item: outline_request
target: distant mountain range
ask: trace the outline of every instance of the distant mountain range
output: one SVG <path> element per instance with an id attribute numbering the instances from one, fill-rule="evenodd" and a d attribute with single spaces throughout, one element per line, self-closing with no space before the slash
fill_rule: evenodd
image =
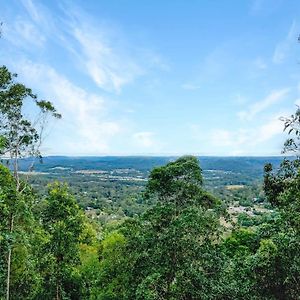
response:
<path id="1" fill-rule="evenodd" d="M 43 158 L 43 163 L 36 162 L 34 168 L 35 171 L 42 172 L 65 171 L 92 170 L 132 169 L 139 170 L 143 172 L 149 171 L 154 167 L 163 165 L 177 158 L 174 156 L 167 157 L 139 156 L 114 156 L 92 157 L 47 156 Z M 199 159 L 201 168 L 205 171 L 208 170 L 219 170 L 237 173 L 246 173 L 251 176 L 259 176 L 263 174 L 263 168 L 266 163 L 270 162 L 277 168 L 284 157 L 275 157 L 225 157 L 201 156 Z M 23 159 L 20 163 L 20 169 L 23 171 L 27 171 L 30 166 L 32 159 Z"/>

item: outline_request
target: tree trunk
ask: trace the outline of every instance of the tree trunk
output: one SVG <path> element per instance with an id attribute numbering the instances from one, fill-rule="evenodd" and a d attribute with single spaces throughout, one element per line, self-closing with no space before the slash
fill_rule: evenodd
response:
<path id="1" fill-rule="evenodd" d="M 10 284 L 11 266 L 12 249 L 12 245 L 10 245 L 9 248 L 8 252 L 7 267 L 7 279 L 6 296 L 6 300 L 9 300 L 10 298 Z M 11 235 L 13 231 L 14 219 L 13 214 L 11 214 L 9 222 L 9 232 Z"/>
<path id="2" fill-rule="evenodd" d="M 56 300 L 60 300 L 61 299 L 60 296 L 60 281 L 61 280 L 57 279 L 56 284 Z"/>
<path id="3" fill-rule="evenodd" d="M 8 254 L 7 273 L 7 281 L 6 296 L 6 300 L 9 300 L 10 298 L 10 276 L 11 260 L 11 249 L 9 249 Z"/>
<path id="4" fill-rule="evenodd" d="M 12 244 L 10 240 L 9 250 L 8 248 L 7 268 L 7 277 L 6 296 L 6 300 L 9 300 L 10 298 L 10 283 L 11 271 L 12 251 Z M 18 170 L 18 157 L 17 154 L 14 158 L 14 163 L 13 167 L 14 175 L 16 182 L 16 189 L 18 195 L 18 193 L 20 188 L 20 184 Z M 13 212 L 11 212 L 9 222 L 9 234 L 12 235 L 14 227 L 14 217 Z M 11 154 L 11 158 L 13 157 Z"/>

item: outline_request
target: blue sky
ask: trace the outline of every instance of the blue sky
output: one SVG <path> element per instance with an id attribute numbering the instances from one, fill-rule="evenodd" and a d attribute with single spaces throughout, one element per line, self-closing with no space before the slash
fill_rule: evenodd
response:
<path id="1" fill-rule="evenodd" d="M 132 154 L 173 155 L 185 154 L 214 155 L 276 155 L 280 153 L 285 136 L 280 116 L 289 116 L 300 102 L 300 44 L 296 42 L 300 31 L 300 2 L 296 0 L 253 0 L 237 1 L 191 0 L 139 1 L 135 0 L 75 1 L 0 0 L 0 18 L 3 22 L 3 36 L 0 42 L 0 63 L 8 66 L 10 70 L 19 74 L 19 79 L 33 89 L 40 97 L 52 101 L 63 116 L 62 120 L 49 122 L 47 133 L 42 149 L 44 154 L 83 155 L 128 155 Z"/>

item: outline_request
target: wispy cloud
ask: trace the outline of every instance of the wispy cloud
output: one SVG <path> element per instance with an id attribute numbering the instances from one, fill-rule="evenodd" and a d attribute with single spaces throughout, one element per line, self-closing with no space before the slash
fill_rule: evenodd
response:
<path id="1" fill-rule="evenodd" d="M 15 51 L 22 50 L 22 52 L 20 51 L 20 56 L 32 56 L 33 53 L 35 57 L 41 57 L 41 49 L 46 53 L 49 51 L 47 47 L 54 41 L 57 43 L 56 47 L 62 47 L 59 38 L 63 36 L 63 27 L 61 23 L 61 19 L 57 16 L 51 13 L 48 8 L 40 2 L 29 0 L 21 0 L 18 4 L 21 10 L 21 13 L 16 10 L 16 14 L 11 14 L 7 13 L 5 16 L 5 28 L 3 38 L 12 43 L 15 47 Z"/>
<path id="2" fill-rule="evenodd" d="M 261 126 L 259 129 L 255 138 L 255 142 L 258 143 L 266 142 L 275 136 L 283 133 L 283 124 L 280 120 L 279 116 L 277 116 Z"/>
<path id="3" fill-rule="evenodd" d="M 40 23 L 38 22 L 43 22 L 43 15 L 41 13 L 40 8 L 39 10 L 36 6 L 36 4 L 34 4 L 32 0 L 21 0 L 21 1 L 27 12 L 35 22 Z"/>
<path id="4" fill-rule="evenodd" d="M 217 155 L 220 153 L 227 155 L 248 155 L 253 153 L 257 153 L 258 149 L 263 148 L 264 144 L 269 142 L 283 134 L 283 125 L 281 120 L 280 122 L 280 116 L 285 115 L 285 113 L 278 113 L 273 115 L 263 123 L 257 126 L 243 128 L 239 128 L 231 130 L 224 128 L 213 128 L 209 131 L 203 130 L 196 124 L 189 125 L 190 132 L 193 139 L 199 142 L 207 144 L 211 146 L 210 153 Z M 278 150 L 279 155 L 280 150 Z"/>
<path id="5" fill-rule="evenodd" d="M 43 47 L 46 41 L 46 38 L 34 23 L 27 19 L 19 16 L 12 22 L 5 26 L 5 34 L 4 38 L 6 39 L 16 46 L 20 48 L 31 49 L 32 47 L 39 48 Z"/>
<path id="6" fill-rule="evenodd" d="M 238 129 L 233 131 L 222 129 L 213 129 L 210 133 L 210 141 L 214 146 L 223 150 L 227 149 L 232 152 L 226 154 L 234 155 L 239 154 L 248 154 L 252 151 L 256 152 L 255 148 L 260 147 L 265 143 L 268 142 L 277 136 L 282 135 L 283 133 L 283 125 L 279 118 L 279 116 L 275 116 L 256 128 Z"/>
<path id="7" fill-rule="evenodd" d="M 76 58 L 90 78 L 102 89 L 106 91 L 120 93 L 123 87 L 134 82 L 138 78 L 146 74 L 152 68 L 160 70 L 165 72 L 170 70 L 169 64 L 164 60 L 160 54 L 153 51 L 131 43 L 124 36 L 121 30 L 115 28 L 111 23 L 93 20 L 81 10 L 74 7 L 68 7 L 63 11 L 66 15 L 66 22 L 68 30 L 67 35 L 73 39 L 62 36 L 61 38 L 66 46 Z"/>
<path id="8" fill-rule="evenodd" d="M 97 154 L 109 151 L 109 140 L 121 131 L 121 125 L 116 121 L 108 120 L 106 116 L 106 103 L 105 99 L 98 95 L 90 93 L 82 88 L 75 85 L 66 78 L 58 73 L 52 68 L 46 65 L 36 64 L 28 61 L 18 65 L 21 74 L 27 74 L 26 80 L 29 81 L 41 90 L 44 96 L 50 99 L 55 99 L 55 104 L 63 115 L 62 123 L 60 126 L 69 128 L 70 132 L 73 132 L 69 136 L 65 136 L 65 141 L 72 149 L 73 153 L 78 153 Z"/>
<path id="9" fill-rule="evenodd" d="M 72 24 L 72 34 L 79 44 L 81 52 L 79 55 L 81 57 L 81 61 L 90 77 L 91 77 L 98 86 L 105 90 L 119 92 L 123 86 L 133 81 L 138 76 L 142 74 L 142 68 L 135 63 L 133 59 L 129 57 L 117 49 L 115 49 L 111 43 L 101 34 L 99 34 L 99 28 L 97 31 L 87 24 L 80 24 Z"/>
<path id="10" fill-rule="evenodd" d="M 47 39 L 51 39 L 55 40 L 61 29 L 61 23 L 59 18 L 50 11 L 46 5 L 44 5 L 42 1 L 20 0 L 28 15 L 23 15 L 27 18 L 33 23 L 34 23 L 37 29 L 47 37 Z"/>
<path id="11" fill-rule="evenodd" d="M 244 129 L 240 129 L 233 131 L 228 130 L 224 129 L 213 129 L 210 133 L 210 140 L 212 144 L 216 147 L 236 147 L 244 144 L 248 141 L 249 133 L 248 131 Z"/>
<path id="12" fill-rule="evenodd" d="M 273 55 L 273 62 L 276 64 L 280 64 L 284 62 L 288 55 L 289 55 L 293 45 L 294 44 L 296 43 L 298 35 L 299 35 L 299 28 L 298 24 L 294 21 L 291 25 L 288 33 L 284 40 L 278 43 L 275 48 Z"/>
<path id="13" fill-rule="evenodd" d="M 68 59 L 73 58 L 81 72 L 85 74 L 99 87 L 105 91 L 111 92 L 120 93 L 123 87 L 134 82 L 139 77 L 146 74 L 152 68 L 158 69 L 162 71 L 169 71 L 170 67 L 165 61 L 160 54 L 149 49 L 145 49 L 129 42 L 127 38 L 117 26 L 110 22 L 100 19 L 95 19 L 85 12 L 74 5 L 70 5 L 63 1 L 59 6 L 61 15 L 59 16 L 51 15 L 46 5 L 39 2 L 34 2 L 31 0 L 21 0 L 22 3 L 27 13 L 22 25 L 20 21 L 13 26 L 20 29 L 17 34 L 11 34 L 8 36 L 14 36 L 15 43 L 20 43 L 20 37 L 40 46 L 46 41 L 51 40 L 56 42 L 58 46 L 70 52 Z M 16 31 L 16 28 L 12 28 L 11 31 Z"/>
<path id="14" fill-rule="evenodd" d="M 282 89 L 273 91 L 263 99 L 262 100 L 252 104 L 248 107 L 248 109 L 238 112 L 238 117 L 242 120 L 249 121 L 253 119 L 257 114 L 262 112 L 278 102 L 284 99 L 284 97 L 288 94 L 290 89 L 289 88 L 286 88 Z"/>

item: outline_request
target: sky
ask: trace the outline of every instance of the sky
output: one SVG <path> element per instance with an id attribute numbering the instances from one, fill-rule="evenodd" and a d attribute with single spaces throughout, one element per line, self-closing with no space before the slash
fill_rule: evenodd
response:
<path id="1" fill-rule="evenodd" d="M 242 1 L 218 0 L 109 0 L 61 1 L 23 0 L 0 0 L 0 19 L 3 23 L 0 44 L 0 65 L 6 65 L 10 71 L 18 74 L 17 80 L 31 88 L 40 98 L 52 101 L 64 118 L 60 120 L 49 120 L 46 137 L 41 150 L 44 155 L 179 155 L 186 154 L 224 156 L 279 155 L 286 137 L 280 117 L 291 115 L 300 103 L 300 45 L 297 41 L 300 31 L 300 0 L 246 0 Z"/>

